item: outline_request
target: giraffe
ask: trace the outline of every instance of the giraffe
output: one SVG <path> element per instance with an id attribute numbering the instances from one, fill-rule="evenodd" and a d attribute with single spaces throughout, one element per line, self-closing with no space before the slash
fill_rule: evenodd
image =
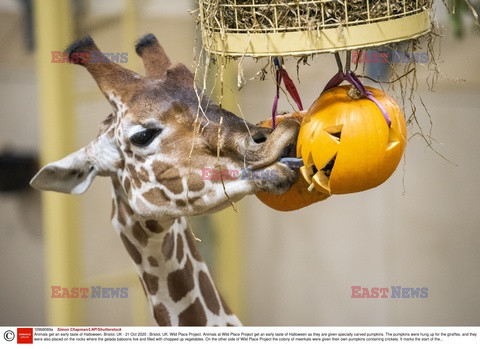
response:
<path id="1" fill-rule="evenodd" d="M 291 155 L 299 127 L 297 120 L 286 120 L 274 130 L 253 125 L 214 104 L 206 97 L 200 98 L 194 84 L 194 76 L 184 64 L 173 65 L 153 34 L 147 34 L 136 42 L 136 52 L 143 61 L 146 74 L 142 76 L 106 59 L 98 60 L 100 50 L 90 36 L 73 42 L 66 50 L 70 61 L 87 68 L 114 110 L 101 124 L 97 137 L 86 146 L 62 159 L 46 165 L 32 179 L 31 184 L 35 189 L 77 194 L 85 192 L 96 176 L 110 177 L 112 182 L 112 223 L 134 264 L 144 289 L 151 312 L 158 325 L 182 325 L 211 326 L 242 325 L 219 294 L 205 263 L 196 248 L 196 241 L 189 228 L 187 217 L 215 212 L 261 189 L 276 194 L 284 193 L 297 178 L 297 172 L 279 161 L 282 157 Z M 260 177 L 250 180 L 203 180 L 201 171 L 206 168 L 235 170 L 241 168 L 275 171 L 277 180 Z M 92 53 L 98 58 L 92 62 Z"/>

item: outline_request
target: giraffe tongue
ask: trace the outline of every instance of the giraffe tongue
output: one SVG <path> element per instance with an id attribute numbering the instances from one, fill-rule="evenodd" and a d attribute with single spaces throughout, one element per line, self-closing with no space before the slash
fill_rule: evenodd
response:
<path id="1" fill-rule="evenodd" d="M 296 142 L 289 144 L 283 151 L 278 161 L 288 166 L 292 169 L 298 169 L 303 166 L 303 161 L 301 158 L 297 158 L 295 157 L 296 153 Z"/>
<path id="2" fill-rule="evenodd" d="M 300 158 L 286 157 L 280 159 L 280 162 L 287 165 L 288 166 L 292 169 L 298 169 L 304 165 L 303 160 Z"/>

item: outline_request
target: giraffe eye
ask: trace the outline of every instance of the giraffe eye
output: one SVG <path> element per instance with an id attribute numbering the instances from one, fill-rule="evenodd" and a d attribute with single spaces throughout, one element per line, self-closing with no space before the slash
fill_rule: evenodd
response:
<path id="1" fill-rule="evenodd" d="M 152 128 L 150 129 L 146 129 L 142 131 L 136 133 L 131 136 L 130 139 L 131 143 L 136 146 L 141 147 L 145 147 L 149 145 L 155 138 L 157 136 L 161 133 L 162 129 L 156 128 Z"/>

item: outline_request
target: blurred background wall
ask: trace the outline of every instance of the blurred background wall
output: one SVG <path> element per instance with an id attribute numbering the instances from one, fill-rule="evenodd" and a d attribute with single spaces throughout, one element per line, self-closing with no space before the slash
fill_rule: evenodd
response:
<path id="1" fill-rule="evenodd" d="M 480 146 L 476 143 L 480 132 L 480 37 L 468 26 L 464 37 L 461 41 L 452 35 L 447 16 L 441 2 L 436 3 L 443 36 L 440 67 L 442 74 L 433 92 L 426 87 L 426 69 L 420 69 L 419 90 L 431 115 L 435 152 L 418 136 L 408 142 L 405 158 L 393 176 L 381 187 L 366 192 L 335 197 L 296 212 L 282 213 L 271 210 L 253 197 L 246 198 L 238 207 L 237 216 L 242 237 L 232 261 L 241 266 L 234 275 L 241 298 L 235 307 L 246 325 L 480 325 L 480 184 Z M 45 325 L 50 289 L 44 279 L 44 242 L 42 238 L 40 194 L 30 190 L 17 193 L 0 193 L 0 325 Z M 110 223 L 110 182 L 104 178 L 96 180 L 86 194 L 76 198 L 80 206 L 82 274 L 79 287 L 96 283 L 106 287 L 129 287 L 129 299 L 85 300 L 85 325 L 143 325 L 151 323 L 131 262 Z M 36 63 L 34 53 L 28 46 L 28 19 L 25 15 L 24 1 L 4 0 L 0 4 L 0 125 L 0 152 L 10 149 L 17 151 L 38 153 L 39 133 Z M 194 21 L 187 11 L 194 8 L 193 1 L 135 1 L 139 19 L 136 37 L 148 32 L 154 33 L 174 62 L 182 62 L 192 67 L 196 30 Z M 74 1 L 77 35 L 91 34 L 104 52 L 129 52 L 129 67 L 144 72 L 133 51 L 133 43 L 125 40 L 122 18 L 128 1 Z M 85 145 L 97 134 L 99 122 L 110 112 L 110 106 L 97 89 L 93 79 L 81 68 L 73 66 L 78 147 Z M 251 80 L 237 95 L 243 114 L 252 123 L 269 117 L 275 84 L 269 74 L 266 81 Z M 309 66 L 301 66 L 298 87 L 305 106 L 311 105 L 336 69 L 332 56 L 313 57 Z M 355 285 L 365 287 L 428 287 L 428 299 L 351 299 L 351 288 Z M 209 218 L 197 218 L 194 224 L 202 239 L 201 245 L 215 275 L 219 264 L 218 238 L 230 231 L 219 231 Z M 252 77 L 261 66 L 246 58 L 243 63 L 246 77 Z M 291 111 L 291 106 L 281 96 L 280 111 Z M 295 61 L 289 60 L 287 64 L 290 75 L 295 76 Z M 419 105 L 418 116 L 429 125 L 428 117 Z M 235 73 L 230 88 L 235 89 Z"/>

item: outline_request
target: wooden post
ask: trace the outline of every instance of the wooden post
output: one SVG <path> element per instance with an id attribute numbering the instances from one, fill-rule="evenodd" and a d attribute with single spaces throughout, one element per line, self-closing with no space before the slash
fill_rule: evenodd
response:
<path id="1" fill-rule="evenodd" d="M 72 39 L 72 18 L 69 0 L 35 0 L 34 4 L 37 56 L 37 75 L 38 87 L 41 142 L 40 146 L 42 164 L 60 159 L 75 150 L 75 117 L 72 76 L 74 69 L 70 63 L 52 63 L 52 51 L 62 51 Z M 81 299 L 61 298 L 52 298 L 51 286 L 69 287 L 80 287 L 82 273 L 80 264 L 79 225 L 77 201 L 73 196 L 43 191 L 42 196 L 44 245 L 45 245 L 45 263 L 47 299 L 47 323 L 51 326 L 81 325 L 84 321 L 84 313 Z"/>

